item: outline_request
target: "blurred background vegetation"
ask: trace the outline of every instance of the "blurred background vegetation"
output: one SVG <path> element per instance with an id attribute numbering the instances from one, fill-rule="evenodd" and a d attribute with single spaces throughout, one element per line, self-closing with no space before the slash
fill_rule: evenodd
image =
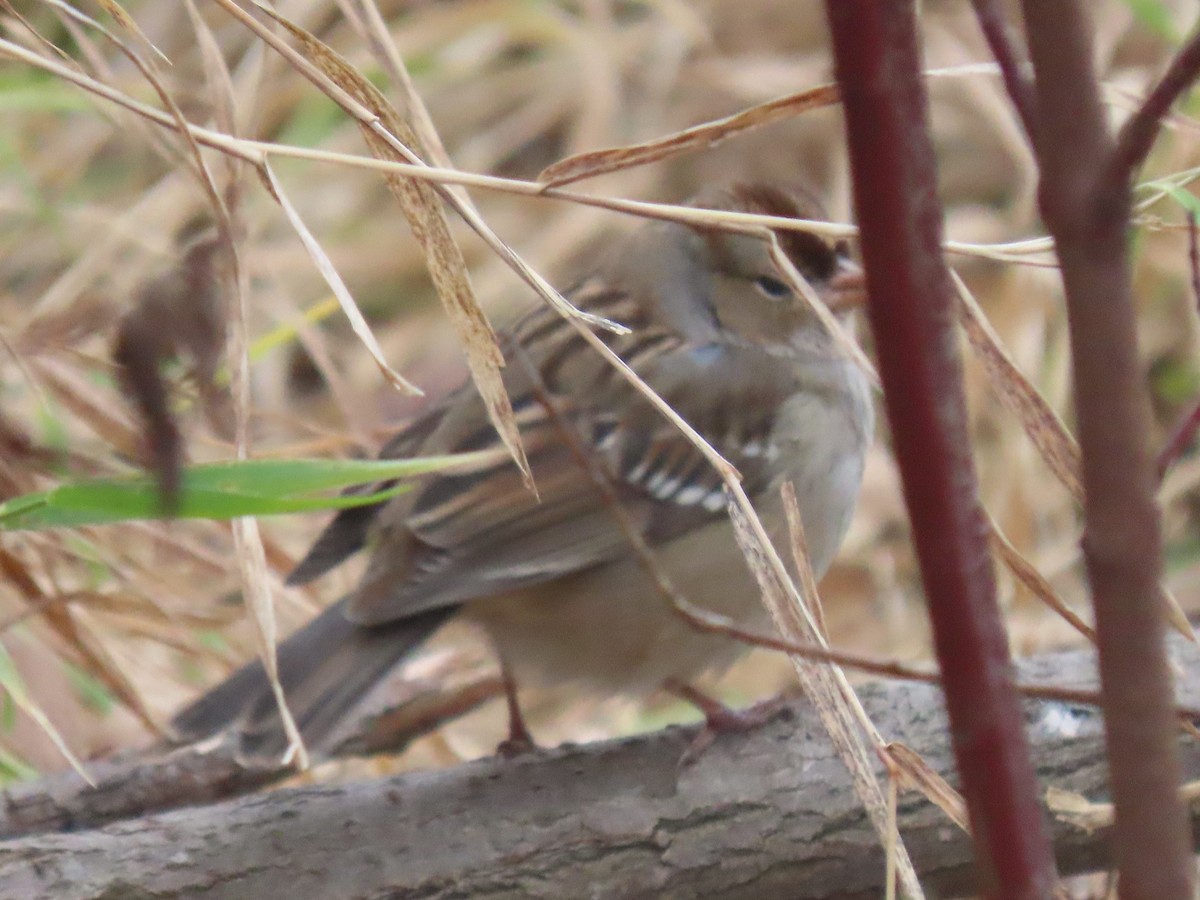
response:
<path id="1" fill-rule="evenodd" d="M 82 476 L 129 471 L 139 458 L 138 426 L 110 362 L 113 328 L 141 284 L 176 263 L 181 240 L 206 216 L 207 198 L 181 166 L 177 139 L 26 64 L 0 59 L 0 499 Z M 454 162 L 462 169 L 525 179 L 571 153 L 645 140 L 833 80 L 819 0 L 380 0 L 378 5 Z M 0 682 L 8 688 L 0 717 L 0 766 L 9 780 L 66 765 L 41 728 L 11 702 L 17 679 L 81 758 L 146 741 L 148 727 L 253 653 L 226 523 L 178 522 L 0 535 Z M 330 302 L 327 287 L 277 206 L 251 181 L 245 187 L 254 453 L 263 457 L 368 454 L 423 402 L 390 389 Z M 377 174 L 306 161 L 279 160 L 275 167 L 285 189 L 362 306 L 394 367 L 434 398 L 458 384 L 466 369 L 398 206 Z M 968 65 L 990 61 L 967 0 L 926 0 L 921 10 L 927 67 L 950 72 L 929 82 L 949 239 L 989 245 L 1037 237 L 1036 174 L 998 77 Z M 1141 186 L 1135 262 L 1147 383 L 1154 394 L 1157 448 L 1200 392 L 1196 307 L 1187 250 L 1188 171 L 1200 165 L 1198 104 L 1188 101 L 1169 122 L 1141 180 L 1175 178 L 1168 193 Z M 834 645 L 910 661 L 930 658 L 928 635 L 898 482 L 882 424 L 852 531 L 821 592 Z M 997 401 L 964 343 L 974 442 L 985 504 L 1017 547 L 1086 619 L 1088 612 L 1078 553 L 1079 512 L 1014 419 Z M 834 221 L 852 222 L 840 113 L 825 108 L 730 139 L 709 150 L 584 182 L 579 189 L 599 195 L 678 202 L 706 183 L 751 178 L 806 182 L 824 196 Z M 223 12 L 198 0 L 234 78 L 239 126 L 246 137 L 363 154 L 360 130 L 336 106 Z M 974 291 L 1016 363 L 1070 424 L 1067 339 L 1058 274 L 1040 257 L 1008 262 L 956 254 L 949 259 Z M 477 190 L 471 196 L 495 231 L 557 285 L 632 218 L 579 205 Z M 1195 5 L 1178 0 L 1097 0 L 1098 58 L 1114 120 L 1126 116 L 1190 26 Z M 152 105 L 160 101 L 136 67 L 94 33 L 33 2 L 0 10 L 3 37 L 44 55 L 62 54 L 94 77 Z M 165 59 L 159 76 L 191 122 L 210 122 L 213 102 L 197 41 L 180 4 L 129 0 L 122 5 Z M 531 706 L 531 725 L 542 742 L 591 739 L 689 718 L 692 712 L 661 699 L 647 706 L 616 699 L 565 705 L 549 696 Z M 1186 455 L 1164 481 L 1168 583 L 1189 613 L 1200 609 L 1200 455 Z M 503 733 L 503 712 L 496 703 L 374 768 L 445 764 L 490 752 Z M 335 0 L 283 0 L 277 9 L 336 48 L 394 99 L 397 95 Z M 535 298 L 461 223 L 452 220 L 487 314 L 500 325 Z M 1026 654 L 1081 641 L 1073 629 L 1000 571 L 1014 652 Z M 228 459 L 233 451 L 223 417 L 204 412 L 195 383 L 178 366 L 172 376 L 190 460 Z M 755 651 L 719 682 L 721 696 L 738 704 L 793 686 L 795 676 L 784 658 Z M 269 562 L 280 580 L 324 521 L 313 515 L 263 520 Z M 290 629 L 349 587 L 358 572 L 352 563 L 308 589 L 277 591 L 280 627 Z M 412 667 L 425 673 L 491 665 L 477 635 L 449 628 Z M 85 9 L 117 29 L 99 5 Z"/>

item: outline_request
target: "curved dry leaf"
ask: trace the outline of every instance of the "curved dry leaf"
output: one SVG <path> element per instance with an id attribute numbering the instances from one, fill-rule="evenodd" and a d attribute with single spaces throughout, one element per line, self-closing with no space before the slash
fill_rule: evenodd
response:
<path id="1" fill-rule="evenodd" d="M 1025 431 L 1052 472 L 1079 504 L 1085 501 L 1080 477 L 1081 463 L 1079 447 L 1060 418 L 1014 363 L 977 302 L 958 274 L 950 269 L 959 301 L 957 307 L 959 320 L 977 356 L 989 375 L 988 384 L 993 392 L 1019 419 Z"/>
<path id="2" fill-rule="evenodd" d="M 1046 789 L 1045 799 L 1049 811 L 1057 818 L 1089 833 L 1111 826 L 1114 820 L 1114 807 L 1112 803 L 1090 801 L 1079 793 L 1052 786 Z"/>
<path id="3" fill-rule="evenodd" d="M 958 298 L 958 316 L 972 346 L 989 375 L 988 384 L 1004 405 L 1014 412 L 1047 465 L 1079 505 L 1086 503 L 1080 476 L 1081 460 L 1079 447 L 1060 418 L 1010 358 L 977 302 L 958 274 L 950 269 Z M 1067 620 L 1071 625 L 1094 641 L 1094 632 L 1064 606 L 1045 580 L 1005 539 L 994 520 L 990 520 L 993 548 L 1018 579 Z M 1197 636 L 1176 598 L 1160 584 L 1159 595 L 1168 623 L 1191 643 L 1198 643 Z"/>
<path id="4" fill-rule="evenodd" d="M 902 743 L 892 742 L 880 750 L 890 774 L 898 779 L 903 787 L 918 791 L 941 810 L 963 830 L 969 832 L 969 820 L 965 801 L 961 794 L 935 770 L 926 763 L 919 753 Z"/>
<path id="5" fill-rule="evenodd" d="M 794 116 L 811 109 L 835 105 L 841 101 L 836 84 L 826 84 L 759 104 L 724 118 L 707 122 L 648 142 L 580 153 L 552 164 L 539 174 L 538 181 L 554 187 L 661 160 L 683 153 L 713 146 L 734 135 Z"/>
<path id="6" fill-rule="evenodd" d="M 712 147 L 732 136 L 792 117 L 813 109 L 836 105 L 841 102 L 838 85 L 827 83 L 755 105 L 728 116 L 700 124 L 647 142 L 580 153 L 554 163 L 539 173 L 538 181 L 550 187 L 557 187 L 605 174 L 666 159 L 684 153 Z M 993 63 L 983 63 L 928 70 L 925 74 L 932 79 L 986 74 L 997 75 L 1000 69 Z"/>
<path id="7" fill-rule="evenodd" d="M 1065 603 L 1043 575 L 1014 547 L 990 513 L 986 512 L 993 554 L 997 556 L 1017 579 L 1040 600 L 1066 620 L 1069 624 L 1092 643 L 1096 644 L 1096 636 L 1093 628 L 1086 623 Z"/>

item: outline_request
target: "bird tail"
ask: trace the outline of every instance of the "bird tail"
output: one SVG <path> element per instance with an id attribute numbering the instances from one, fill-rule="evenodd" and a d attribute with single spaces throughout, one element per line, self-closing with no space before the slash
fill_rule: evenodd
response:
<path id="1" fill-rule="evenodd" d="M 343 598 L 277 647 L 279 677 L 290 709 L 308 749 L 318 755 L 333 749 L 329 743 L 339 725 L 376 684 L 420 645 L 456 610 L 452 608 L 433 610 L 392 623 L 370 627 L 355 625 L 345 617 Z M 183 740 L 197 740 L 237 728 L 243 754 L 260 757 L 283 754 L 288 744 L 272 689 L 261 662 L 254 661 L 241 668 L 179 713 L 171 724 Z"/>

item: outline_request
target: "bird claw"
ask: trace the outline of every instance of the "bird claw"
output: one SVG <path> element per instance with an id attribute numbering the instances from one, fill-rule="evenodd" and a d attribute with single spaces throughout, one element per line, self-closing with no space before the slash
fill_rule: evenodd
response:
<path id="1" fill-rule="evenodd" d="M 510 760 L 515 759 L 535 753 L 540 749 L 538 745 L 528 733 L 522 735 L 511 735 L 496 746 L 495 755 L 503 759 Z"/>
<path id="2" fill-rule="evenodd" d="M 733 709 L 705 696 L 706 703 L 697 704 L 705 716 L 705 723 L 681 757 L 679 763 L 680 768 L 687 768 L 696 762 L 709 748 L 719 735 L 744 733 L 761 727 L 773 721 L 787 711 L 786 700 L 781 695 L 760 702 L 744 709 Z"/>

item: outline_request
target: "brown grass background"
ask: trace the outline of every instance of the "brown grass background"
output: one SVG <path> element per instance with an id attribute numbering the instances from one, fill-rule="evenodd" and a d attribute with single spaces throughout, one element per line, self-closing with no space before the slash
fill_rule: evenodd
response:
<path id="1" fill-rule="evenodd" d="M 130 116 L 18 63 L 0 60 L 0 397 L 0 490 L 7 497 L 71 478 L 126 470 L 137 456 L 137 425 L 115 382 L 109 355 L 113 327 L 140 283 L 174 263 L 180 237 L 205 216 L 206 198 L 178 165 L 179 145 Z M 832 79 L 821 2 L 639 0 L 382 2 L 378 4 L 457 167 L 530 180 L 545 166 L 574 152 L 646 140 Z M 227 525 L 178 522 L 0 535 L 6 577 L 0 584 L 0 638 L 33 698 L 80 757 L 145 741 L 147 731 L 112 694 L 117 678 L 160 719 L 254 652 L 240 602 Z M 252 364 L 253 446 L 256 456 L 368 453 L 421 402 L 389 389 L 338 313 L 302 318 L 327 303 L 328 290 L 278 208 L 251 182 L 244 193 L 251 339 L 261 342 Z M 376 174 L 287 159 L 276 166 L 284 186 L 362 306 L 394 367 L 435 397 L 459 383 L 466 369 L 397 205 Z M 1039 236 L 1033 165 L 997 76 L 962 70 L 929 83 L 949 239 L 994 244 Z M 929 658 L 929 641 L 897 478 L 881 425 L 854 525 L 821 591 L 833 645 L 909 661 Z M 1087 617 L 1078 550 L 1079 512 L 995 394 L 964 344 L 974 444 L 985 504 L 1023 554 Z M 825 109 L 729 139 L 713 149 L 584 182 L 579 188 L 598 195 L 676 201 L 706 183 L 752 177 L 807 182 L 825 196 L 833 220 L 851 222 L 845 153 L 837 110 Z M 1155 448 L 1200 389 L 1196 315 L 1180 201 L 1166 197 L 1143 210 L 1133 239 L 1145 369 L 1156 412 Z M 953 254 L 951 263 L 967 281 L 1021 369 L 1070 424 L 1067 339 L 1059 280 L 1053 268 Z M 248 77 L 264 50 L 241 26 L 200 2 L 234 77 L 243 133 L 274 141 L 362 154 L 360 131 L 329 100 L 268 51 L 260 83 Z M 494 230 L 558 285 L 629 217 L 569 203 L 477 190 L 471 195 Z M 1164 65 L 1193 13 L 1189 2 L 1095 2 L 1098 57 L 1115 121 L 1122 118 Z M 191 121 L 208 121 L 212 103 L 194 36 L 177 4 L 131 0 L 124 6 L 171 65 L 160 65 L 163 81 Z M 549 696 L 531 704 L 532 726 L 542 741 L 583 740 L 690 718 L 692 712 L 661 699 L 644 706 L 616 698 L 564 705 Z M 1200 607 L 1200 542 L 1196 527 L 1200 457 L 1187 455 L 1164 482 L 1168 583 L 1189 613 Z M 32 4 L 20 14 L 94 76 L 152 104 L 157 98 L 133 66 L 89 32 L 65 27 L 49 6 Z M 926 0 L 921 13 L 928 68 L 951 69 L 989 60 L 967 0 Z M 447 728 L 379 767 L 446 764 L 490 751 L 503 732 L 497 704 Z M 1079 642 L 1074 631 L 1000 571 L 1014 652 L 1026 654 Z M 533 296 L 461 223 L 453 222 L 483 306 L 499 324 Z M 58 769 L 65 762 L 36 724 L 7 704 L 0 728 L 0 759 L 10 779 Z M 380 70 L 333 0 L 307 0 L 277 7 L 374 77 Z M 1170 122 L 1141 179 L 1150 181 L 1200 166 L 1195 104 L 1187 101 Z M 194 462 L 232 457 L 227 430 L 201 411 L 194 383 L 176 371 L 177 409 Z M 740 703 L 792 686 L 795 677 L 786 659 L 756 650 L 720 681 L 718 692 Z M 325 520 L 319 515 L 263 520 L 269 560 L 280 578 Z M 278 590 L 277 609 L 284 630 L 299 623 L 354 582 L 353 564 L 306 590 Z M 416 664 L 488 665 L 478 636 L 450 628 Z M 0 5 L 4 36 L 44 52 L 24 23 Z M 60 610 L 57 628 L 38 604 Z"/>

